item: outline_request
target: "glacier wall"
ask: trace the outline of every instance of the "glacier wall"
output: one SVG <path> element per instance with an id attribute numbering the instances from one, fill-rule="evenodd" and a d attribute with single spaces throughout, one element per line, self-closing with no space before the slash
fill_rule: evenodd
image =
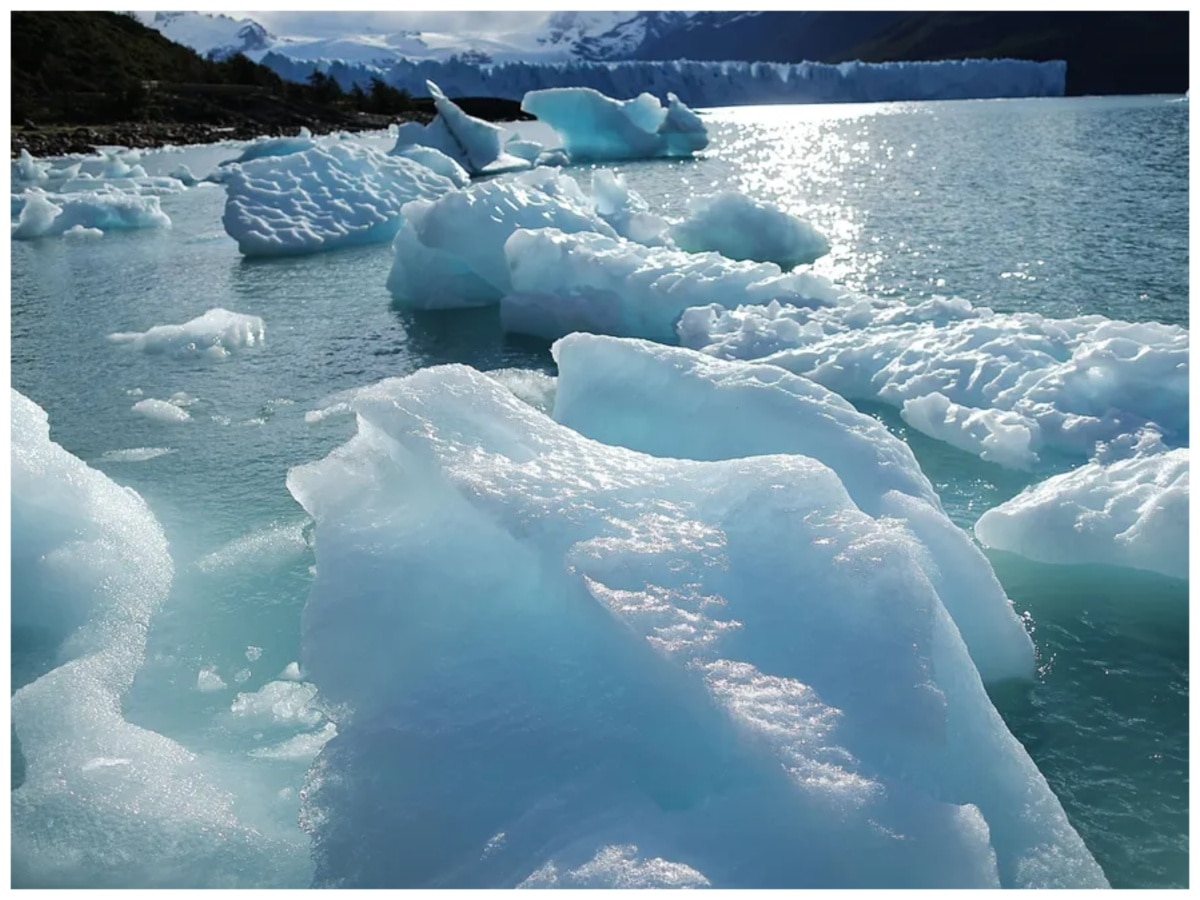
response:
<path id="1" fill-rule="evenodd" d="M 1062 61 L 1037 62 L 1009 59 L 879 63 L 848 62 L 837 64 L 744 62 L 646 61 L 535 63 L 521 61 L 479 65 L 459 60 L 402 60 L 385 68 L 336 60 L 300 61 L 272 52 L 260 61 L 289 80 L 302 81 L 318 66 L 347 89 L 356 81 L 365 87 L 375 76 L 416 96 L 428 96 L 426 80 L 433 80 L 450 96 L 488 96 L 519 100 L 529 91 L 566 87 L 591 87 L 615 99 L 629 99 L 644 91 L 661 97 L 672 91 L 688 106 L 718 106 L 743 104 L 922 100 L 1049 96 L 1062 96 L 1065 91 L 1066 63 Z"/>

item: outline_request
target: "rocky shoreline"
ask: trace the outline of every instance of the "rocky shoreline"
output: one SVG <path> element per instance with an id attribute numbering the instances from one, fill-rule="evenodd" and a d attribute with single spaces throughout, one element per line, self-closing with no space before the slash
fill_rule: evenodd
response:
<path id="1" fill-rule="evenodd" d="M 261 115 L 244 117 L 230 116 L 215 122 L 180 122 L 144 121 L 104 124 L 60 124 L 44 125 L 27 121 L 12 128 L 9 157 L 16 158 L 22 149 L 37 157 L 95 153 L 100 146 L 122 146 L 134 149 L 149 149 L 170 145 L 213 143 L 226 140 L 248 140 L 261 136 L 295 135 L 302 125 L 316 135 L 342 131 L 354 132 L 386 129 L 390 124 L 408 121 L 430 122 L 435 114 L 433 100 L 418 97 L 412 110 L 396 115 L 378 115 L 358 112 L 323 116 L 317 111 L 280 110 L 265 104 Z M 469 114 L 491 121 L 501 121 L 533 118 L 521 110 L 519 102 L 494 98 L 469 97 L 453 99 Z"/>
<path id="2" fill-rule="evenodd" d="M 338 131 L 360 131 L 386 129 L 389 124 L 409 119 L 426 120 L 427 116 L 417 113 L 409 117 L 368 116 L 352 121 L 305 120 L 287 124 L 246 121 L 233 124 L 138 122 L 92 125 L 15 126 L 11 135 L 10 156 L 16 158 L 23 148 L 36 157 L 60 156 L 71 154 L 93 154 L 100 146 L 121 146 L 138 149 L 148 149 L 171 145 L 212 143 L 227 140 L 249 140 L 259 136 L 295 135 L 302 124 L 315 134 L 325 134 Z"/>

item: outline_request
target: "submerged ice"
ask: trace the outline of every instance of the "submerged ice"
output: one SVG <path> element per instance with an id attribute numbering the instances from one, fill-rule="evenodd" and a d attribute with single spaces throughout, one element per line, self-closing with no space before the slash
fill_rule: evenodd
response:
<path id="1" fill-rule="evenodd" d="M 227 768 L 216 767 L 169 738 L 123 719 L 122 701 L 143 661 L 149 622 L 166 600 L 175 574 L 163 529 L 140 496 L 91 468 L 50 440 L 47 416 L 34 402 L 12 391 L 12 627 L 24 659 L 14 656 L 12 710 L 14 749 L 24 764 L 12 792 L 12 878 L 14 887 L 237 887 L 242 877 L 259 886 L 303 883 L 306 879 L 305 847 L 288 833 L 241 817 L 255 801 L 252 792 L 238 797 L 220 781 Z"/>
<path id="2" fill-rule="evenodd" d="M 868 449 L 859 431 L 873 427 L 828 395 L 763 386 L 744 429 L 768 454 L 732 459 L 688 433 L 676 445 L 706 460 L 652 455 L 589 439 L 526 404 L 495 380 L 464 366 L 442 366 L 362 388 L 349 401 L 358 418 L 358 434 L 323 460 L 291 470 L 288 487 L 316 522 L 317 574 L 304 616 L 303 668 L 340 717 L 311 774 L 303 815 L 313 835 L 317 885 L 467 887 L 554 883 L 551 873 L 601 874 L 600 883 L 639 878 L 723 887 L 1104 885 L 1104 878 L 1033 764 L 994 711 L 956 626 L 929 576 L 929 550 L 896 518 L 860 509 L 838 473 L 797 446 Z M 637 344 L 626 355 L 645 359 L 638 388 L 619 378 L 594 388 L 618 409 L 671 378 L 675 362 Z M 754 378 L 710 376 L 698 360 L 687 390 L 730 407 L 755 396 Z M 936 515 L 926 484 L 897 444 L 883 444 L 915 509 Z M 809 440 L 798 426 L 773 444 L 769 417 L 774 401 L 826 424 Z M 622 354 L 575 338 L 557 348 L 565 369 L 576 351 L 620 365 Z M 976 605 L 1011 617 L 1000 592 Z M 863 498 L 876 495 L 865 473 L 854 488 Z M 940 557 L 953 567 L 955 549 L 946 534 Z M 628 433 L 650 432 L 650 414 Z"/>

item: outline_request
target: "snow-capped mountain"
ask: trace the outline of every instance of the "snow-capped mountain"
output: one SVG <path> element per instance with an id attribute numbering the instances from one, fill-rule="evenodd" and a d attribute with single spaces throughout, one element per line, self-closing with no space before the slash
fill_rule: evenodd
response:
<path id="1" fill-rule="evenodd" d="M 190 12 L 140 12 L 136 14 L 143 22 L 177 43 L 190 47 L 202 55 L 222 58 L 239 53 L 255 56 L 264 53 L 276 43 L 277 39 L 263 25 L 249 18 L 237 19 L 225 15 Z"/>
<path id="2" fill-rule="evenodd" d="M 226 56 L 240 52 L 258 61 L 269 52 L 300 62 L 340 60 L 349 64 L 384 66 L 403 60 L 434 60 L 562 62 L 573 60 L 618 60 L 638 58 L 639 50 L 649 43 L 662 41 L 696 14 L 684 12 L 578 11 L 550 13 L 537 25 L 510 32 L 478 34 L 407 30 L 385 32 L 354 30 L 353 21 L 348 18 L 345 32 L 316 34 L 274 34 L 253 19 L 235 19 L 227 15 L 192 12 L 138 13 L 144 22 L 167 36 L 206 55 Z M 708 16 L 742 16 L 746 13 L 717 13 Z"/>
<path id="3" fill-rule="evenodd" d="M 667 11 L 650 12 L 595 14 L 590 15 L 607 15 L 615 18 L 603 32 L 597 27 L 582 31 L 572 45 L 573 55 L 581 59 L 598 60 L 638 59 L 639 51 L 648 41 L 656 40 L 685 25 L 694 13 Z M 603 24 L 597 21 L 596 26 Z"/>

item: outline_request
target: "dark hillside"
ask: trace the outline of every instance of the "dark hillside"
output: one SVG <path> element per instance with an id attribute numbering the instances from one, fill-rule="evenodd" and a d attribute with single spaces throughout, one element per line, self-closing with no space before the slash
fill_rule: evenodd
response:
<path id="1" fill-rule="evenodd" d="M 307 84 L 287 83 L 269 69 L 240 56 L 218 61 L 206 59 L 124 14 L 101 12 L 13 12 L 10 19 L 12 35 L 12 152 L 24 146 L 36 155 L 88 151 L 93 144 L 147 146 L 165 142 L 187 142 L 294 132 L 303 124 L 316 132 L 345 129 L 379 128 L 396 119 L 429 117 L 406 95 L 382 84 L 346 94 L 334 83 L 317 75 Z"/>

